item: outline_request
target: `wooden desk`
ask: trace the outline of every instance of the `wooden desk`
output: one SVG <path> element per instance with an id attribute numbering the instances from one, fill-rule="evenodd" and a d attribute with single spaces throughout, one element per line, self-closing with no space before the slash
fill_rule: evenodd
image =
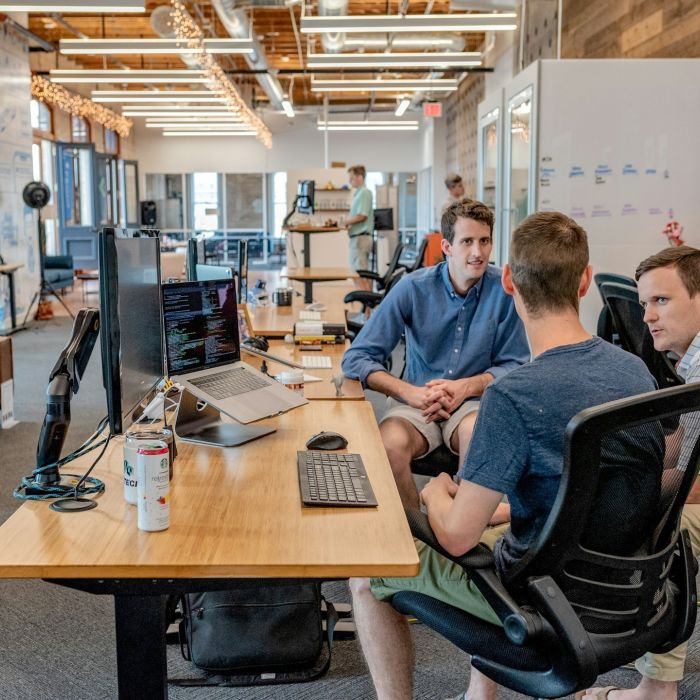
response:
<path id="1" fill-rule="evenodd" d="M 8 335 L 22 329 L 16 325 L 16 306 L 14 280 L 14 272 L 23 267 L 24 267 L 24 264 L 18 263 L 10 263 L 6 264 L 0 264 L 0 273 L 8 278 L 9 301 L 10 305 L 11 327 L 2 334 Z"/>
<path id="2" fill-rule="evenodd" d="M 304 244 L 303 255 L 304 267 L 311 267 L 310 244 L 310 235 L 316 233 L 333 233 L 338 232 L 342 229 L 336 226 L 323 226 L 301 225 L 293 225 L 284 229 L 290 233 L 299 233 L 303 234 Z"/>
<path id="3" fill-rule="evenodd" d="M 45 578 L 52 582 L 85 591 L 115 596 L 119 698 L 133 700 L 167 698 L 165 631 L 165 594 L 224 589 L 247 584 L 239 578 L 343 578 L 351 576 L 414 576 L 418 571 L 418 558 L 369 402 L 315 402 L 265 422 L 278 428 L 275 434 L 236 448 L 218 449 L 180 443 L 171 488 L 171 527 L 164 532 L 148 533 L 136 529 L 137 509 L 124 501 L 122 494 L 122 439 L 115 439 L 94 472 L 107 485 L 96 509 L 80 513 L 64 514 L 51 511 L 45 502 L 26 502 L 0 528 L 0 578 Z M 296 450 L 303 450 L 306 438 L 321 430 L 339 431 L 349 440 L 348 449 L 361 454 L 379 504 L 378 508 L 306 508 L 301 505 L 296 466 Z M 71 469 L 72 473 L 86 467 L 94 456 L 89 455 Z"/>
<path id="4" fill-rule="evenodd" d="M 305 289 L 304 298 L 305 303 L 311 303 L 313 300 L 313 283 L 316 282 L 344 280 L 358 278 L 357 272 L 349 268 L 311 267 L 306 266 L 302 268 L 291 268 L 287 270 L 286 275 L 289 280 L 303 281 Z"/>
<path id="5" fill-rule="evenodd" d="M 322 351 L 301 351 L 298 345 L 289 344 L 279 340 L 272 340 L 269 345 L 268 353 L 301 364 L 304 356 L 330 356 L 332 364 L 331 369 L 324 369 L 314 368 L 304 369 L 305 373 L 319 377 L 322 381 L 305 383 L 304 396 L 310 400 L 361 400 L 365 398 L 361 383 L 345 377 L 341 389 L 344 395 L 337 397 L 335 385 L 331 383 L 331 377 L 341 373 L 340 365 L 345 351 L 350 345 L 349 340 L 345 344 L 329 345 L 324 346 Z M 262 362 L 262 358 L 252 356 L 243 350 L 242 359 L 247 363 L 259 368 Z M 288 368 L 284 365 L 267 359 L 269 374 L 276 374 Z"/>

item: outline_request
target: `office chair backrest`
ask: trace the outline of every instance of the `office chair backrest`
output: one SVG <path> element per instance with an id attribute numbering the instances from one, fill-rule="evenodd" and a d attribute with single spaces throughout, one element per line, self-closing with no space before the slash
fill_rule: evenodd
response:
<path id="1" fill-rule="evenodd" d="M 689 585 L 694 589 L 695 576 L 679 570 L 681 559 L 692 567 L 692 553 L 685 549 L 677 559 L 679 548 L 686 546 L 678 539 L 681 511 L 700 465 L 700 429 L 683 430 L 700 405 L 700 383 L 652 392 L 585 410 L 573 418 L 568 425 L 565 457 L 559 491 L 553 509 L 537 542 L 503 580 L 511 591 L 525 586 L 536 576 L 551 575 L 573 607 L 595 648 L 600 674 L 671 638 L 674 644 L 694 626 L 695 605 L 690 606 Z M 659 497 L 663 467 L 670 467 L 664 478 L 664 498 Z M 669 433 L 663 425 L 681 423 L 681 427 Z M 635 506 L 636 517 L 629 517 L 631 504 Z"/>
<path id="2" fill-rule="evenodd" d="M 416 258 L 412 267 L 407 271 L 412 272 L 417 270 L 423 267 L 425 262 L 425 253 L 428 245 L 428 241 L 427 237 L 424 237 L 418 249 L 417 253 Z"/>
<path id="3" fill-rule="evenodd" d="M 594 276 L 594 282 L 605 302 L 601 289 L 601 285 L 607 283 L 612 283 L 621 284 L 636 288 L 638 283 L 632 278 L 624 275 L 613 273 L 596 273 Z"/>
<path id="4" fill-rule="evenodd" d="M 384 275 L 384 280 L 385 284 L 390 278 L 393 274 L 396 269 L 399 262 L 400 255 L 402 254 L 404 247 L 402 243 L 399 243 L 396 247 L 391 259 L 388 264 L 387 269 Z"/>
<path id="5" fill-rule="evenodd" d="M 628 285 L 611 282 L 605 282 L 600 285 L 600 291 L 606 305 L 610 312 L 615 330 L 619 337 L 621 347 L 642 359 L 656 380 L 660 388 L 665 388 L 683 383 L 666 354 L 655 350 L 652 337 L 644 320 L 644 312 L 639 302 L 639 298 L 637 289 Z"/>

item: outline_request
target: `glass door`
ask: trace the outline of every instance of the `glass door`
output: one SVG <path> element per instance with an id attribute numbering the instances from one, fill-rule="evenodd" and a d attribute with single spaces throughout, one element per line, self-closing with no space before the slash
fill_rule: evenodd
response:
<path id="1" fill-rule="evenodd" d="M 137 161 L 131 161 L 119 160 L 120 186 L 120 219 L 123 223 L 122 225 L 127 228 L 139 228 L 139 198 L 138 175 L 138 165 Z"/>
<path id="2" fill-rule="evenodd" d="M 57 165 L 56 172 L 59 212 L 59 239 L 61 254 L 72 255 L 75 268 L 97 269 L 97 235 L 95 227 L 96 192 L 94 173 L 94 147 L 90 144 L 57 143 Z"/>
<path id="3" fill-rule="evenodd" d="M 117 162 L 116 158 L 112 156 L 98 153 L 95 158 L 97 197 L 97 222 L 99 226 L 119 226 L 119 208 Z"/>

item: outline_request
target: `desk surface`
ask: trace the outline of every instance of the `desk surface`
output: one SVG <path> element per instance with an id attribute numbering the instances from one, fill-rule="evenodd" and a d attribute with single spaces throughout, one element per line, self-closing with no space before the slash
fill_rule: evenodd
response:
<path id="1" fill-rule="evenodd" d="M 337 226 L 324 226 L 302 225 L 292 225 L 285 228 L 286 231 L 292 233 L 323 233 L 338 232 L 342 229 Z"/>
<path id="2" fill-rule="evenodd" d="M 46 502 L 25 502 L 0 528 L 0 578 L 74 578 L 347 577 L 357 575 L 413 576 L 418 572 L 418 559 L 369 402 L 314 402 L 265 422 L 275 425 L 278 432 L 245 445 L 224 450 L 180 443 L 171 490 L 171 527 L 165 531 L 150 534 L 136 529 L 136 507 L 125 503 L 122 493 L 122 439 L 115 439 L 93 474 L 106 482 L 107 491 L 99 499 L 98 507 L 87 512 L 62 514 L 50 510 Z M 303 450 L 306 438 L 321 430 L 338 430 L 349 440 L 348 449 L 361 454 L 379 504 L 378 508 L 310 508 L 301 506 L 296 465 L 296 450 Z M 90 454 L 81 466 L 90 464 Z"/>
<path id="3" fill-rule="evenodd" d="M 363 389 L 359 381 L 345 378 L 342 387 L 343 397 L 337 397 L 335 387 L 330 381 L 333 376 L 341 372 L 340 366 L 344 352 L 350 345 L 349 341 L 344 344 L 324 345 L 322 351 L 301 351 L 298 345 L 290 344 L 280 340 L 272 340 L 269 344 L 269 353 L 301 364 L 304 356 L 330 356 L 332 365 L 330 369 L 309 368 L 304 370 L 305 374 L 316 376 L 320 378 L 321 382 L 305 382 L 304 395 L 308 400 L 361 400 L 365 398 Z M 267 359 L 269 374 L 276 374 L 288 368 L 284 365 Z M 256 367 L 260 366 L 262 359 L 243 352 L 243 361 Z"/>
<path id="4" fill-rule="evenodd" d="M 287 269 L 286 274 L 281 274 L 289 279 L 297 280 L 301 281 L 305 280 L 314 281 L 333 281 L 357 278 L 358 276 L 357 272 L 349 268 L 336 267 L 304 267 L 300 268 L 291 268 Z"/>

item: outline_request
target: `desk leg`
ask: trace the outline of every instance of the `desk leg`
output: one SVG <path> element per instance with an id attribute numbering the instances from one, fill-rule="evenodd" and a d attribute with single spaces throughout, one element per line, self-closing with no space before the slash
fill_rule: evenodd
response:
<path id="1" fill-rule="evenodd" d="M 119 700 L 167 700 L 168 695 L 166 643 L 165 639 L 166 625 L 166 595 L 115 595 L 115 611 Z"/>
<path id="2" fill-rule="evenodd" d="M 311 234 L 308 232 L 303 232 L 304 242 L 304 267 L 311 267 L 310 254 L 310 242 Z M 308 301 L 310 302 L 310 298 Z"/>
<path id="3" fill-rule="evenodd" d="M 313 302 L 313 282 L 309 280 L 304 280 L 304 300 L 307 304 Z"/>

